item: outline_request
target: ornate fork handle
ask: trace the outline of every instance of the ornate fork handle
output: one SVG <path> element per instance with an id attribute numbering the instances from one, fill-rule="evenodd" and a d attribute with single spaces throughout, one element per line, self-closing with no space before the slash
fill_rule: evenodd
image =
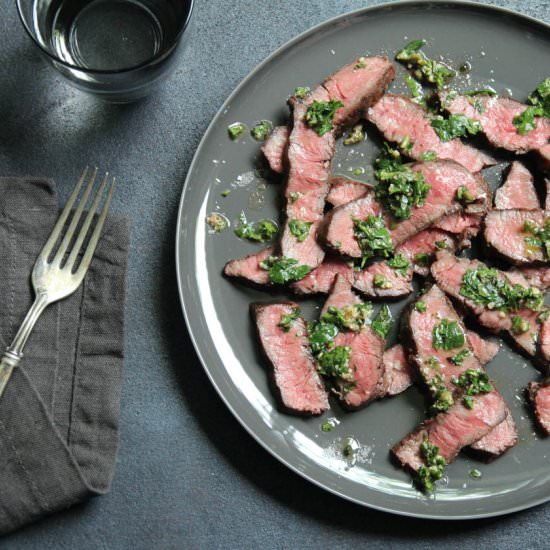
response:
<path id="1" fill-rule="evenodd" d="M 14 368 L 17 367 L 23 356 L 23 349 L 37 321 L 44 310 L 50 304 L 46 292 L 39 292 L 36 297 L 17 333 L 12 343 L 7 349 L 0 361 L 0 397 L 1 397 Z"/>

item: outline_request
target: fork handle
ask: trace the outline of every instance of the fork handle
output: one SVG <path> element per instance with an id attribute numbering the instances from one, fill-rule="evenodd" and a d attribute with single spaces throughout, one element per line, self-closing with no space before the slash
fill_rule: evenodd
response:
<path id="1" fill-rule="evenodd" d="M 0 399 L 12 374 L 13 370 L 18 364 L 20 361 L 22 356 L 15 354 L 9 351 L 7 351 L 0 360 Z"/>

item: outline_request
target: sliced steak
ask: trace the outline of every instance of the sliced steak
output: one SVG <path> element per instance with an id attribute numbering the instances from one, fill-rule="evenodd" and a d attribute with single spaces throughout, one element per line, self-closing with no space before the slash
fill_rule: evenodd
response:
<path id="1" fill-rule="evenodd" d="M 382 388 L 381 393 L 387 396 L 392 396 L 401 393 L 416 382 L 418 372 L 416 367 L 412 365 L 408 358 L 404 348 L 402 344 L 396 344 L 384 352 L 383 360 L 384 368 L 384 375 L 382 379 Z M 489 363 L 499 351 L 499 346 L 494 342 L 484 339 L 474 331 L 466 330 L 466 338 L 472 351 L 482 365 Z M 498 432 L 500 433 L 499 439 L 503 440 L 504 430 L 499 428 Z M 507 432 L 509 435 L 512 430 L 508 429 Z M 490 437 L 492 433 L 485 437 Z"/>
<path id="2" fill-rule="evenodd" d="M 443 292 L 435 285 L 419 298 L 425 306 L 425 311 L 420 311 L 416 308 L 410 308 L 405 328 L 411 348 L 410 360 L 414 361 L 424 382 L 430 387 L 445 388 L 453 397 L 455 401 L 461 398 L 462 389 L 452 382 L 468 369 L 477 370 L 483 370 L 483 365 L 472 342 L 479 348 L 479 342 L 474 334 L 468 336 L 462 321 Z M 506 414 L 507 420 L 496 435 L 488 434 L 475 450 L 484 452 L 493 456 L 497 456 L 512 446 L 517 442 L 517 429 L 508 408 Z M 464 344 L 449 350 L 438 348 L 434 345 L 434 333 L 440 323 L 447 321 L 456 323 L 463 337 Z M 461 364 L 455 364 L 453 359 L 456 354 L 465 350 L 469 353 L 462 360 Z M 489 349 L 486 354 L 491 356 L 495 350 Z M 485 350 L 478 350 L 479 355 L 485 355 Z M 436 393 L 431 396 L 437 399 L 440 394 Z"/>
<path id="3" fill-rule="evenodd" d="M 355 410 L 364 406 L 374 399 L 380 396 L 380 380 L 383 374 L 383 366 L 382 359 L 386 342 L 370 326 L 364 326 L 360 332 L 342 332 L 337 335 L 334 341 L 335 346 L 349 346 L 351 350 L 349 366 L 353 374 L 353 386 L 349 388 L 349 380 L 339 384 L 342 405 L 348 409 Z M 350 283 L 343 277 L 338 275 L 331 293 L 328 298 L 323 311 L 327 310 L 331 305 L 340 308 L 349 305 L 353 305 L 361 302 L 356 295 L 352 292 Z"/>
<path id="4" fill-rule="evenodd" d="M 224 269 L 224 274 L 229 277 L 236 278 L 248 283 L 256 285 L 269 285 L 270 283 L 268 272 L 260 268 L 260 262 L 274 254 L 274 247 L 270 246 L 254 254 L 249 255 L 242 258 L 232 260 L 226 263 Z"/>
<path id="5" fill-rule="evenodd" d="M 346 306 L 358 304 L 362 303 L 362 302 L 358 295 L 353 292 L 352 287 L 349 280 L 344 276 L 337 274 L 335 277 L 330 293 L 321 310 L 321 316 L 327 312 L 330 307 L 334 307 L 340 309 Z"/>
<path id="6" fill-rule="evenodd" d="M 367 111 L 367 117 L 370 122 L 374 123 L 387 140 L 399 144 L 408 138 L 412 144 L 412 148 L 402 152 L 416 160 L 422 160 L 422 155 L 433 151 L 439 160 L 453 160 L 460 163 L 473 173 L 477 173 L 485 166 L 496 164 L 495 160 L 477 149 L 464 143 L 458 138 L 445 142 L 441 141 L 431 124 L 430 116 L 425 109 L 407 97 L 390 94 L 385 94 L 378 102 Z"/>
<path id="7" fill-rule="evenodd" d="M 386 261 L 378 261 L 370 264 L 363 270 L 355 273 L 353 287 L 369 298 L 383 298 L 394 299 L 403 297 L 411 293 L 413 289 L 412 284 L 413 274 L 412 263 L 404 272 L 391 268 Z"/>
<path id="8" fill-rule="evenodd" d="M 519 436 L 517 426 L 513 418 L 509 409 L 507 407 L 505 419 L 491 430 L 489 433 L 471 445 L 470 449 L 484 456 L 486 460 L 491 460 L 501 455 L 510 448 L 514 447 L 517 444 Z"/>
<path id="9" fill-rule="evenodd" d="M 550 212 L 542 210 L 515 210 L 493 210 L 485 216 L 483 234 L 486 243 L 492 252 L 499 257 L 516 265 L 533 265 L 548 264 L 550 260 L 541 247 L 529 243 L 526 239 L 533 236 L 525 230 L 525 223 L 531 223 L 540 228 L 549 216 Z"/>
<path id="10" fill-rule="evenodd" d="M 330 77 L 303 100 L 293 97 L 290 101 L 292 108 L 292 127 L 288 140 L 288 177 L 285 190 L 286 206 L 286 221 L 280 244 L 282 256 L 296 259 L 300 264 L 315 268 L 322 263 L 324 252 L 316 240 L 317 223 L 321 220 L 329 187 L 330 168 L 335 149 L 335 138 L 349 125 L 355 123 L 360 116 L 363 109 L 367 108 L 381 96 L 395 75 L 393 64 L 385 57 L 363 58 L 345 66 Z M 306 114 L 309 106 L 315 101 L 329 101 L 338 99 L 344 105 L 336 111 L 333 121 L 333 130 L 320 136 L 306 124 Z M 308 237 L 303 241 L 299 241 L 290 230 L 288 223 L 293 220 L 312 223 Z"/>
<path id="11" fill-rule="evenodd" d="M 514 268 L 507 272 L 509 279 L 513 282 L 517 280 L 520 284 L 526 284 L 537 288 L 542 291 L 547 291 L 550 287 L 550 267 L 524 267 L 522 268 Z"/>
<path id="12" fill-rule="evenodd" d="M 439 252 L 436 260 L 431 267 L 431 272 L 438 286 L 449 296 L 465 305 L 468 310 L 476 317 L 479 323 L 495 333 L 503 333 L 509 336 L 519 349 L 531 356 L 535 356 L 536 348 L 535 343 L 538 337 L 539 326 L 537 320 L 539 312 L 527 309 L 506 313 L 502 311 L 491 310 L 461 295 L 460 290 L 463 277 L 467 270 L 488 267 L 480 261 L 457 257 L 447 252 Z M 515 334 L 512 330 L 512 316 L 520 316 L 528 322 L 528 329 L 522 334 Z M 527 280 L 523 281 L 516 275 L 511 283 L 529 287 Z M 506 272 L 497 270 L 499 280 L 510 279 Z"/>
<path id="13" fill-rule="evenodd" d="M 333 206 L 336 207 L 358 199 L 364 196 L 372 187 L 362 182 L 341 177 L 332 177 L 330 181 L 330 189 L 326 201 Z"/>
<path id="14" fill-rule="evenodd" d="M 271 170 L 279 174 L 283 173 L 285 166 L 285 159 L 289 135 L 289 130 L 287 126 L 277 126 L 261 147 L 262 152 L 267 160 Z"/>
<path id="15" fill-rule="evenodd" d="M 251 309 L 255 322 L 260 344 L 272 367 L 273 378 L 281 404 L 286 411 L 298 414 L 313 415 L 321 414 L 329 408 L 328 398 L 322 381 L 318 375 L 314 361 L 310 351 L 305 321 L 300 317 L 293 321 L 290 329 L 286 333 L 280 325 L 282 316 L 292 314 L 298 306 L 291 302 L 267 304 L 252 304 Z"/>
<path id="16" fill-rule="evenodd" d="M 448 232 L 442 231 L 431 226 L 430 228 L 420 232 L 407 240 L 397 247 L 396 252 L 405 256 L 413 265 L 414 272 L 422 276 L 427 276 L 429 273 L 429 266 L 425 263 L 426 254 L 431 261 L 438 250 L 443 249 L 451 251 L 455 251 L 455 242 Z"/>
<path id="17" fill-rule="evenodd" d="M 534 408 L 536 418 L 539 425 L 542 430 L 546 435 L 550 435 L 550 381 L 548 381 L 541 383 L 531 382 L 528 388 L 529 396 Z"/>
<path id="18" fill-rule="evenodd" d="M 468 97 L 458 95 L 454 97 L 449 94 L 443 94 L 442 103 L 447 111 L 453 114 L 462 114 L 472 119 L 479 121 L 486 138 L 493 146 L 520 154 L 539 149 L 547 144 L 550 139 L 550 120 L 543 118 L 537 118 L 536 129 L 524 135 L 519 134 L 516 127 L 513 123 L 513 119 L 524 112 L 527 106 L 511 98 L 493 97 L 482 95 Z"/>
<path id="19" fill-rule="evenodd" d="M 486 183 L 480 176 L 474 176 L 461 165 L 451 161 L 435 161 L 413 164 L 412 169 L 421 173 L 430 187 L 423 206 L 413 208 L 409 218 L 396 224 L 390 231 L 392 241 L 395 247 L 444 216 L 456 212 L 477 213 L 486 212 L 489 196 Z M 319 236 L 328 246 L 343 255 L 357 258 L 363 254 L 354 235 L 354 218 L 364 220 L 370 215 L 378 216 L 382 212 L 382 208 L 376 200 L 373 190 L 362 198 L 331 210 L 326 216 L 319 230 Z M 457 189 L 464 186 L 475 199 L 469 204 L 465 206 L 456 200 Z M 385 225 L 389 225 L 388 219 Z"/>
<path id="20" fill-rule="evenodd" d="M 534 180 L 532 175 L 522 162 L 514 161 L 511 165 L 508 174 L 504 183 L 500 188 L 496 190 L 494 199 L 495 209 L 540 209 L 540 204 L 534 184 Z"/>
<path id="21" fill-rule="evenodd" d="M 506 406 L 500 394 L 495 391 L 474 396 L 474 405 L 472 409 L 467 408 L 459 400 L 452 405 L 446 413 L 441 413 L 423 423 L 414 431 L 393 447 L 391 451 L 404 467 L 416 472 L 424 463 L 420 448 L 422 442 L 426 439 L 439 448 L 439 452 L 445 459 L 449 463 L 453 461 L 461 449 L 477 441 L 489 433 L 493 428 L 501 423 L 506 417 Z"/>
<path id="22" fill-rule="evenodd" d="M 550 180 L 549 178 L 545 178 L 545 192 L 546 190 L 545 204 L 544 206 L 545 210 L 550 210 Z"/>
<path id="23" fill-rule="evenodd" d="M 401 344 L 396 344 L 384 352 L 383 358 L 384 374 L 381 380 L 381 394 L 388 396 L 398 395 L 407 389 L 415 382 L 417 375 L 416 369 L 412 367 L 406 356 L 404 348 Z"/>
<path id="24" fill-rule="evenodd" d="M 482 221 L 484 214 L 467 214 L 462 212 L 443 217 L 434 223 L 431 227 L 446 231 L 456 236 L 458 243 L 458 247 L 461 249 L 467 248 L 471 246 L 471 240 L 480 232 Z"/>
<path id="25" fill-rule="evenodd" d="M 313 270 L 302 279 L 291 284 L 290 287 L 295 293 L 305 295 L 321 293 L 322 294 L 329 294 L 337 274 L 341 275 L 350 281 L 354 279 L 355 274 L 353 269 L 347 261 L 340 257 L 329 256 L 325 257 L 323 263 Z"/>

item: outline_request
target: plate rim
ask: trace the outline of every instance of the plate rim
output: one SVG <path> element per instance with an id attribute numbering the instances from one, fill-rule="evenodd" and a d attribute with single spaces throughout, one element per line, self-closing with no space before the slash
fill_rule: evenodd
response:
<path id="1" fill-rule="evenodd" d="M 179 203 L 176 224 L 175 253 L 176 274 L 179 298 L 185 322 L 192 344 L 204 371 L 224 404 L 250 436 L 275 458 L 292 471 L 321 489 L 355 504 L 383 512 L 408 517 L 433 520 L 471 520 L 503 516 L 539 506 L 550 501 L 550 494 L 533 502 L 495 511 L 470 514 L 445 515 L 432 513 L 410 512 L 364 501 L 328 486 L 295 466 L 267 444 L 245 420 L 228 399 L 212 375 L 202 349 L 202 344 L 195 331 L 191 316 L 186 304 L 186 296 L 192 289 L 183 284 L 186 272 L 195 272 L 194 262 L 180 262 L 181 231 L 185 200 L 193 172 L 207 140 L 216 122 L 238 94 L 257 74 L 261 70 L 280 54 L 325 28 L 344 20 L 381 11 L 388 11 L 404 7 L 427 6 L 476 10 L 499 15 L 503 15 L 521 20 L 528 25 L 534 26 L 546 31 L 550 31 L 550 23 L 508 8 L 466 0 L 398 0 L 350 11 L 334 16 L 315 25 L 298 34 L 278 47 L 252 69 L 247 74 L 230 93 L 211 119 L 200 140 L 187 171 Z"/>

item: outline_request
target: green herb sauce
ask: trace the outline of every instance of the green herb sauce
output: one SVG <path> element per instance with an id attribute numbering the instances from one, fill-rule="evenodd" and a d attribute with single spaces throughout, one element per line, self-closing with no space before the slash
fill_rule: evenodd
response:
<path id="1" fill-rule="evenodd" d="M 245 133 L 246 129 L 246 125 L 240 122 L 235 122 L 228 126 L 228 129 L 227 127 L 229 137 L 233 140 L 235 140 L 242 136 Z"/>
<path id="2" fill-rule="evenodd" d="M 393 325 L 393 318 L 390 310 L 387 305 L 383 305 L 378 312 L 376 316 L 372 321 L 371 328 L 376 332 L 384 339 L 386 339 Z"/>
<path id="3" fill-rule="evenodd" d="M 283 314 L 279 323 L 279 327 L 285 332 L 289 332 L 292 326 L 294 321 L 299 318 L 300 314 L 300 308 L 294 308 L 291 314 Z"/>
<path id="4" fill-rule="evenodd" d="M 271 133 L 273 129 L 272 123 L 266 120 L 262 120 L 254 126 L 251 130 L 251 136 L 257 141 L 264 141 L 268 138 Z"/>
<path id="5" fill-rule="evenodd" d="M 440 453 L 440 449 L 429 441 L 428 437 L 426 434 L 420 446 L 420 453 L 424 460 L 425 465 L 421 466 L 417 471 L 416 480 L 420 489 L 426 492 L 432 492 L 434 489 L 434 483 L 443 477 L 447 463 L 443 456 Z"/>
<path id="6" fill-rule="evenodd" d="M 528 106 L 522 114 L 518 115 L 513 119 L 513 124 L 517 127 L 517 132 L 521 135 L 525 135 L 535 129 L 537 124 L 536 117 L 545 117 L 550 119 L 550 78 L 546 78 L 543 82 L 541 82 L 533 92 L 529 94 L 527 101 Z"/>
<path id="7" fill-rule="evenodd" d="M 285 284 L 289 282 L 299 280 L 303 278 L 311 271 L 311 267 L 306 265 L 299 265 L 297 260 L 291 258 L 270 256 L 259 264 L 261 268 L 268 271 L 268 274 L 271 281 L 276 284 Z"/>
<path id="8" fill-rule="evenodd" d="M 313 222 L 305 222 L 297 219 L 293 219 L 289 221 L 289 229 L 291 233 L 299 242 L 303 242 L 308 236 Z"/>
<path id="9" fill-rule="evenodd" d="M 483 393 L 487 393 L 493 390 L 493 386 L 490 382 L 488 375 L 483 371 L 474 369 L 468 369 L 457 378 L 453 378 L 452 382 L 456 385 L 464 389 L 463 398 L 463 403 L 467 408 L 472 409 L 474 406 L 473 396 Z"/>
<path id="10" fill-rule="evenodd" d="M 393 254 L 394 248 L 391 239 L 390 233 L 386 227 L 383 218 L 369 215 L 365 221 L 353 218 L 355 236 L 362 251 L 363 257 L 362 256 L 363 265 L 370 258 L 376 256 L 381 256 L 387 258 Z"/>
<path id="11" fill-rule="evenodd" d="M 353 145 L 364 141 L 365 137 L 365 133 L 362 124 L 356 124 L 353 128 L 343 140 L 343 144 L 347 146 Z"/>
<path id="12" fill-rule="evenodd" d="M 320 136 L 322 136 L 333 129 L 332 121 L 337 110 L 344 106 L 343 103 L 337 100 L 323 101 L 314 100 L 308 108 L 305 115 L 305 120 L 308 126 L 316 132 Z"/>
<path id="13" fill-rule="evenodd" d="M 387 261 L 388 266 L 395 270 L 397 274 L 403 277 L 407 276 L 409 270 L 411 266 L 410 262 L 402 253 L 396 253 L 394 257 Z"/>
<path id="14" fill-rule="evenodd" d="M 248 223 L 243 210 L 239 217 L 239 224 L 234 231 L 235 235 L 240 238 L 250 240 L 250 241 L 263 243 L 269 241 L 279 232 L 276 224 L 269 220 L 261 220 L 257 222 Z"/>
<path id="15" fill-rule="evenodd" d="M 218 213 L 212 213 L 206 218 L 206 222 L 214 233 L 219 233 L 223 231 L 229 227 L 229 221 L 222 215 Z"/>
<path id="16" fill-rule="evenodd" d="M 432 333 L 432 344 L 435 350 L 442 349 L 448 351 L 463 347 L 465 343 L 464 333 L 457 321 L 447 319 L 443 319 L 441 322 L 434 326 Z"/>
<path id="17" fill-rule="evenodd" d="M 431 124 L 437 134 L 442 141 L 446 142 L 459 137 L 465 137 L 478 134 L 481 130 L 481 124 L 476 120 L 467 117 L 461 114 L 452 114 L 446 119 L 441 116 L 438 116 L 432 119 Z"/>

